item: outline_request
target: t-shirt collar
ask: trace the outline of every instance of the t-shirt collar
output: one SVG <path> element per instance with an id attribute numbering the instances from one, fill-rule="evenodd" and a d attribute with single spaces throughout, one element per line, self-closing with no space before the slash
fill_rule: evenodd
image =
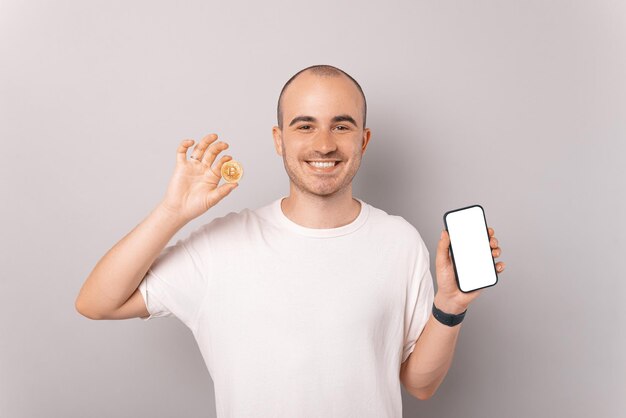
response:
<path id="1" fill-rule="evenodd" d="M 281 206 L 281 201 L 287 197 L 281 197 L 272 202 L 272 212 L 280 225 L 298 234 L 311 237 L 324 238 L 335 237 L 351 233 L 355 231 L 365 223 L 368 217 L 370 208 L 368 204 L 362 200 L 356 197 L 353 197 L 361 203 L 361 209 L 359 214 L 351 223 L 335 228 L 313 228 L 305 227 L 294 222 L 287 217 L 283 212 Z"/>

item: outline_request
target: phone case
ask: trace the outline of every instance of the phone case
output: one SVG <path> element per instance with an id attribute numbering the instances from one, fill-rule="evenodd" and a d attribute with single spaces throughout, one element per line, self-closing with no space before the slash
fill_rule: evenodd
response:
<path id="1" fill-rule="evenodd" d="M 491 258 L 493 266 L 493 270 L 495 274 L 495 282 L 489 285 L 464 290 L 461 285 L 461 280 L 458 273 L 455 259 L 452 241 L 450 243 L 450 252 L 453 263 L 454 270 L 458 288 L 461 292 L 465 293 L 469 293 L 473 291 L 489 287 L 495 286 L 498 281 L 498 274 L 496 268 L 495 261 L 492 254 L 491 254 Z M 443 215 L 444 224 L 448 233 L 448 222 L 447 218 L 450 214 L 461 211 L 476 207 L 480 208 L 482 213 L 485 226 L 485 232 L 487 236 L 487 240 L 489 240 L 488 228 L 484 208 L 480 205 L 476 204 L 448 211 Z"/>

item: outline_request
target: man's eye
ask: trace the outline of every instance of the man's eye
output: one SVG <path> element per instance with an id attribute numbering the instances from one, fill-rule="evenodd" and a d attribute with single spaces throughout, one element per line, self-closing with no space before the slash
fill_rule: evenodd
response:
<path id="1" fill-rule="evenodd" d="M 336 129 L 343 130 L 348 130 L 348 128 L 346 126 L 340 125 L 336 127 L 338 128 Z M 339 129 L 340 128 L 342 129 Z"/>
<path id="2" fill-rule="evenodd" d="M 310 125 L 302 125 L 297 129 L 301 129 L 306 128 L 308 129 L 303 129 L 305 130 L 309 130 L 308 128 L 310 128 Z"/>

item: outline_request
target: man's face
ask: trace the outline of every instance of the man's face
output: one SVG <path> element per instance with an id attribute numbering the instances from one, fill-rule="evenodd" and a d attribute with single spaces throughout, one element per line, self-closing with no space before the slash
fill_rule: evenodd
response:
<path id="1" fill-rule="evenodd" d="M 277 153 L 283 157 L 284 165 L 293 185 L 301 192 L 324 196 L 331 195 L 348 187 L 358 170 L 370 137 L 370 129 L 363 129 L 363 119 L 362 98 L 356 86 L 346 77 L 322 77 L 306 73 L 302 73 L 289 85 L 283 95 L 282 102 L 283 128 L 274 125 L 273 131 L 274 141 Z M 313 167 L 311 161 L 337 162 L 331 167 Z"/>

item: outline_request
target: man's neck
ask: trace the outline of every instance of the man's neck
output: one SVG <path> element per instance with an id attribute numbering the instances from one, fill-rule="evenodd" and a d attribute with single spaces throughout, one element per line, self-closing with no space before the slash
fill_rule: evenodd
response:
<path id="1" fill-rule="evenodd" d="M 337 228 L 348 224 L 354 221 L 360 213 L 361 209 L 361 203 L 353 197 L 350 189 L 346 193 L 329 196 L 321 196 L 291 192 L 289 196 L 282 200 L 281 205 L 281 209 L 287 218 L 296 223 L 304 227 L 319 229 Z"/>

